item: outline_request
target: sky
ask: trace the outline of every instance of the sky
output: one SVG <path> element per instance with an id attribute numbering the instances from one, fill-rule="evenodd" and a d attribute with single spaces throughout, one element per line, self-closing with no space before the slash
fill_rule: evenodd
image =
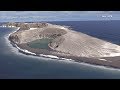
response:
<path id="1" fill-rule="evenodd" d="M 97 20 L 120 20 L 120 11 L 0 11 L 0 22 L 31 22 L 46 21 L 82 21 Z"/>

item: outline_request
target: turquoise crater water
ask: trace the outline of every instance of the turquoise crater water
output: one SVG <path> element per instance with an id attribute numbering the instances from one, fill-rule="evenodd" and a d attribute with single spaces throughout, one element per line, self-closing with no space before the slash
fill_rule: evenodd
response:
<path id="1" fill-rule="evenodd" d="M 34 48 L 46 49 L 50 49 L 48 45 L 52 40 L 53 39 L 46 38 L 42 38 L 44 39 L 39 39 L 28 43 L 29 47 Z"/>

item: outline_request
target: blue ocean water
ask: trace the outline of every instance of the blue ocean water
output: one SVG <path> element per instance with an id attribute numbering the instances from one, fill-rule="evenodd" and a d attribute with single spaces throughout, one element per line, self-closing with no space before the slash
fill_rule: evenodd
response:
<path id="1" fill-rule="evenodd" d="M 13 47 L 9 44 L 7 39 L 6 36 L 10 33 L 14 31 L 14 29 L 6 28 L 0 28 L 0 79 L 17 79 L 15 78 L 22 79 L 57 79 L 97 79 L 95 78 L 102 79 L 120 79 L 120 70 L 116 70 L 107 68 L 90 66 L 91 65 L 85 65 L 81 63 L 77 63 L 65 61 L 60 61 L 53 59 L 38 57 L 32 56 L 28 56 L 20 53 Z M 62 21 L 58 22 L 58 21 L 56 22 L 49 22 L 51 23 L 71 26 L 74 30 L 82 32 L 95 37 L 109 41 L 113 43 L 120 44 L 119 39 L 120 41 L 120 21 Z"/>

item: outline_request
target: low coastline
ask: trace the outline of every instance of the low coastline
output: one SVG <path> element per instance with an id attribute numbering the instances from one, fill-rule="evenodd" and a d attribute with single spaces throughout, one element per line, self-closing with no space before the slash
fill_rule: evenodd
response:
<path id="1" fill-rule="evenodd" d="M 79 62 L 75 60 L 71 59 L 64 58 L 60 58 L 56 60 L 60 61 L 64 61 L 62 62 L 67 61 L 71 61 L 69 62 L 78 64 L 92 67 L 97 68 L 111 70 L 115 70 L 120 71 L 120 69 L 118 68 L 111 67 L 98 65 L 96 64 L 92 64 L 84 62 Z M 47 58 L 46 55 L 41 54 L 41 56 L 37 56 L 38 57 L 42 57 Z M 26 56 L 28 55 L 24 53 L 27 53 L 25 52 L 19 52 L 19 51 L 18 49 L 18 53 L 22 53 L 25 54 Z M 8 36 L 13 33 L 17 31 L 15 31 L 11 33 L 7 36 L 6 35 L 7 38 L 5 39 L 8 39 Z M 34 56 L 36 57 L 36 55 L 33 55 Z M 32 56 L 32 54 L 28 54 L 31 55 Z M 15 45 L 14 47 L 16 48 Z M 49 56 L 48 58 L 50 58 Z M 9 42 L 9 44 L 10 44 L 10 43 Z M 12 45 L 13 45 L 13 44 L 12 43 Z M 34 58 L 34 57 L 33 56 L 33 58 Z"/>
<path id="2" fill-rule="evenodd" d="M 57 59 L 61 59 L 66 60 L 66 59 L 72 61 L 82 63 L 90 64 L 94 65 L 103 66 L 104 67 L 105 66 L 107 68 L 112 68 L 119 69 L 120 67 L 118 66 L 116 66 L 108 64 L 104 64 L 105 61 L 101 61 L 97 59 L 91 58 L 80 57 L 78 58 L 73 56 L 66 56 L 64 57 L 60 56 L 59 58 L 59 55 L 55 55 L 51 54 L 47 55 L 41 54 L 38 55 L 34 53 L 27 50 L 21 48 L 15 44 L 14 43 L 10 43 L 19 50 L 19 52 L 23 53 L 27 55 L 31 55 L 36 56 L 50 58 Z M 13 32 L 14 33 L 18 31 L 17 30 Z M 9 37 L 12 33 L 10 33 L 8 37 Z M 68 59 L 66 58 L 68 57 Z"/>
<path id="3" fill-rule="evenodd" d="M 57 61 L 60 61 L 65 62 L 63 61 L 68 62 L 69 61 L 71 63 L 80 64 L 81 65 L 90 66 L 90 67 L 102 69 L 115 71 L 118 70 L 116 71 L 120 71 L 120 69 L 118 68 L 110 67 L 98 65 L 88 63 L 82 62 L 76 62 L 75 60 L 63 58 L 61 61 L 61 59 Z M 5 37 L 7 44 L 9 44 L 11 43 L 7 41 L 9 41 L 8 37 L 9 39 L 9 35 L 17 31 L 16 29 L 15 31 L 5 36 Z M 18 54 L 16 53 L 20 54 L 23 52 L 19 52 L 17 49 L 17 52 L 13 51 L 13 53 Z M 37 56 L 33 57 L 31 56 L 33 55 L 30 55 L 32 59 L 33 58 L 37 58 L 38 60 L 39 56 L 35 57 Z M 28 55 L 22 54 L 22 57 L 24 55 L 26 57 Z M 14 48 L 18 49 L 16 47 L 12 47 L 12 48 L 16 49 Z M 57 60 L 55 59 L 54 59 L 52 60 Z M 12 43 L 10 46 L 11 47 Z"/>

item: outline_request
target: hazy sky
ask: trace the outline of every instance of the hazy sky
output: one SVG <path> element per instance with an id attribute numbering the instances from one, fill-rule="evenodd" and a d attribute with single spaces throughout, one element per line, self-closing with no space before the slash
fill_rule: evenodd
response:
<path id="1" fill-rule="evenodd" d="M 94 20 L 120 20 L 120 11 L 0 11 L 0 22 L 8 22 L 12 21 L 16 22 L 15 21 L 19 22 L 32 21 L 32 22 L 37 21 L 79 21 Z"/>

